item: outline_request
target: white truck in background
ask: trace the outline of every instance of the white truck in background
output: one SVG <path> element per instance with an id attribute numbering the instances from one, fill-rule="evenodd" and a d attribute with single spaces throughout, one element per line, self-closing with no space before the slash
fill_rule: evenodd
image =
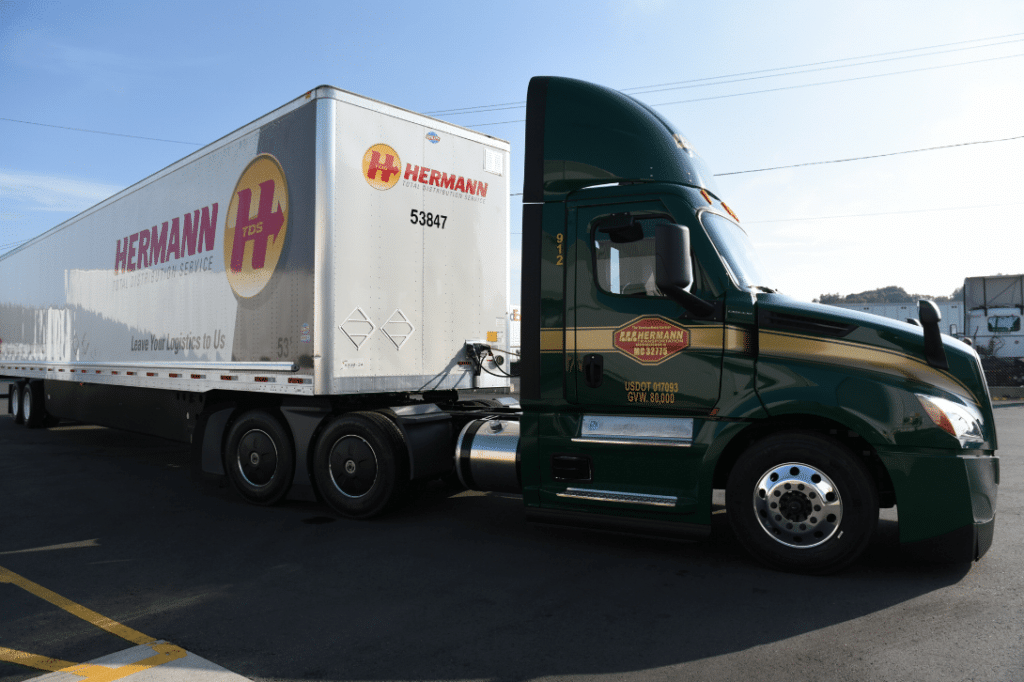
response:
<path id="1" fill-rule="evenodd" d="M 969 338 L 983 356 L 999 358 L 1024 358 L 1024 327 L 1021 322 L 1024 317 L 1024 275 L 969 277 L 964 281 L 964 335 Z"/>
<path id="2" fill-rule="evenodd" d="M 1024 387 L 1024 280 L 1024 275 L 996 275 L 998 276 L 969 277 L 964 280 L 964 337 L 970 340 L 979 353 L 990 386 L 1011 387 Z"/>

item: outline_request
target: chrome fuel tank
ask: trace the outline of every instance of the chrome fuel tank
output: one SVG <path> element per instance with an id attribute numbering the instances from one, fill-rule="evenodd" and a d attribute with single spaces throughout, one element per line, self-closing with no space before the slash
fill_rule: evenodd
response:
<path id="1" fill-rule="evenodd" d="M 459 479 L 466 487 L 474 490 L 500 492 L 521 492 L 518 448 L 519 444 L 520 426 L 518 421 L 491 417 L 471 421 L 462 429 L 456 445 L 455 466 Z"/>

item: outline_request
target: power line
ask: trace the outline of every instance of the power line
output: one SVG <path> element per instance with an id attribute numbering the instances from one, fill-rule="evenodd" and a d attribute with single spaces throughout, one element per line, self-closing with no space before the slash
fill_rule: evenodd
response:
<path id="1" fill-rule="evenodd" d="M 1013 202 L 1015 203 L 992 204 L 952 207 L 948 207 L 868 213 L 822 216 L 800 217 L 763 220 L 744 220 L 741 225 L 797 222 L 804 221 L 827 220 L 866 217 L 871 217 L 936 212 L 944 212 L 1018 206 L 1024 205 L 1024 202 Z M 522 231 L 509 231 L 513 235 L 522 235 Z"/>
<path id="2" fill-rule="evenodd" d="M 841 159 L 807 162 L 789 165 L 713 174 L 717 177 L 760 172 L 809 166 L 848 162 L 853 161 L 888 157 L 892 156 L 952 148 L 975 145 L 1003 142 L 1024 139 L 1024 135 L 1005 138 L 959 143 L 879 154 Z"/>
<path id="3" fill-rule="evenodd" d="M 988 62 L 1024 56 L 1024 52 L 1020 54 L 1008 55 L 964 62 L 911 69 L 907 70 L 825 81 L 774 88 L 699 98 L 653 104 L 651 106 L 657 107 L 735 97 L 756 94 L 761 94 L 773 92 L 857 81 L 896 75 L 900 75 L 942 69 Z"/>
<path id="4" fill-rule="evenodd" d="M 841 159 L 807 162 L 795 164 L 714 174 L 715 177 L 761 172 L 809 166 L 830 164 L 889 157 L 893 156 L 961 147 L 1019 140 L 1024 139 L 1024 135 L 1005 138 L 958 143 L 908 150 Z M 509 196 L 522 196 L 522 193 L 514 193 Z M 745 221 L 749 223 L 754 221 Z"/>
<path id="5" fill-rule="evenodd" d="M 196 146 L 204 146 L 200 143 L 198 143 L 147 137 L 120 133 L 79 128 L 64 126 L 0 117 L 0 120 L 25 124 L 82 132 L 146 140 L 189 145 Z"/>
<path id="6" fill-rule="evenodd" d="M 696 82 L 684 85 L 678 85 L 656 89 L 650 89 L 632 94 L 651 94 L 664 91 L 721 85 L 783 76 L 797 75 L 801 74 L 890 62 L 912 58 L 944 54 L 972 49 L 1022 42 L 1024 39 L 1016 39 L 999 43 L 940 51 L 923 54 L 864 61 L 853 64 L 845 64 L 804 69 L 785 73 L 770 74 L 753 76 L 728 80 L 722 80 L 712 83 L 700 83 Z"/>
<path id="7" fill-rule="evenodd" d="M 827 216 L 800 217 L 764 220 L 744 220 L 742 224 L 746 225 L 753 224 L 782 223 L 804 221 L 841 219 L 849 218 L 870 217 L 935 212 L 943 212 L 1017 206 L 1024 205 L 1023 201 L 1013 203 L 976 205 L 970 206 L 948 207 L 870 213 L 851 214 Z"/>
<path id="8" fill-rule="evenodd" d="M 763 77 L 769 77 L 791 75 L 808 71 L 791 71 L 795 69 L 802 69 L 806 67 L 814 67 L 842 62 L 861 60 L 933 49 L 983 40 L 996 40 L 1004 38 L 1016 38 L 1012 40 L 947 50 L 943 50 L 922 54 L 851 64 L 827 68 L 845 68 L 883 62 L 949 53 L 995 46 L 1017 42 L 1024 39 L 1015 37 L 1023 34 L 1018 33 L 988 38 L 903 50 L 818 62 L 718 76 L 623 89 L 623 92 L 633 92 L 637 94 L 647 94 L 638 90 L 655 92 L 649 88 L 659 88 L 668 86 L 687 85 L 709 81 L 761 74 L 771 74 Z M 772 74 L 777 71 L 790 71 L 789 73 Z M 810 69 L 810 71 L 825 70 L 827 69 Z M 710 83 L 714 85 L 723 83 Z"/>
<path id="9" fill-rule="evenodd" d="M 737 97 L 749 95 L 760 94 L 849 82 L 942 69 L 975 64 L 1024 56 L 1023 53 L 957 63 L 933 66 L 907 70 L 824 81 L 743 92 L 718 95 L 652 104 L 653 107 L 659 107 Z M 525 122 L 525 118 L 507 121 L 469 124 L 465 126 L 472 128 Z"/>
<path id="10" fill-rule="evenodd" d="M 760 77 L 770 77 L 790 75 L 807 72 L 779 73 L 775 72 L 847 62 L 948 47 L 983 41 L 998 40 L 1006 38 L 1019 38 L 1014 40 L 929 53 L 922 55 L 909 55 L 898 59 L 906 59 L 995 46 L 1020 41 L 1024 33 L 1015 33 L 996 36 L 887 52 L 779 67 L 671 82 L 624 88 L 620 90 L 625 93 L 646 94 L 659 91 L 651 88 L 676 89 L 670 86 L 698 87 L 692 84 L 720 85 L 724 83 L 707 83 L 718 80 L 763 74 L 774 74 Z M 464 107 L 426 112 L 428 115 L 470 113 L 483 113 L 525 107 L 526 101 L 512 102 Z M 863 62 L 835 68 L 864 65 L 879 62 Z"/>
<path id="11" fill-rule="evenodd" d="M 623 92 L 640 91 L 634 94 L 649 94 L 668 90 L 724 84 L 769 77 L 800 74 L 825 69 L 813 69 L 725 81 L 721 79 L 780 71 L 840 62 L 867 59 L 872 57 L 908 53 L 981 41 L 1016 37 L 1024 34 L 1016 33 L 918 48 L 880 53 L 858 57 L 852 57 L 798 65 L 682 81 L 623 89 Z M 1023 53 L 978 60 L 893 72 L 789 86 L 660 103 L 652 105 L 657 107 L 767 93 L 793 89 L 840 83 L 954 67 L 1023 56 Z M 203 146 L 198 143 L 87 129 L 0 117 L 4 121 L 89 133 L 196 146 Z M 434 114 L 487 113 L 524 107 L 526 102 L 518 102 L 427 112 Z M 1023 38 L 930 53 L 923 55 L 910 55 L 894 59 L 901 59 L 995 46 L 1024 40 Z M 505 121 L 471 124 L 466 127 L 480 127 L 525 122 L 525 118 Z M 826 68 L 842 68 L 893 60 L 887 59 Z M 712 80 L 721 81 L 716 83 L 703 83 Z"/>

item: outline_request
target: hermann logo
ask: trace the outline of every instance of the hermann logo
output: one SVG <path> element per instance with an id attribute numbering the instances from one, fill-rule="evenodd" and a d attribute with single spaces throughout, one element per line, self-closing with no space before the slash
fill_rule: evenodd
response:
<path id="1" fill-rule="evenodd" d="M 382 143 L 371 146 L 365 153 L 362 162 L 362 170 L 364 178 L 374 188 L 378 190 L 387 190 L 393 187 L 399 181 L 401 173 L 401 161 L 396 151 L 388 145 Z"/>
<path id="2" fill-rule="evenodd" d="M 225 225 L 224 252 L 225 272 L 232 290 L 241 298 L 250 298 L 261 292 L 273 275 L 283 250 L 288 226 L 288 190 L 284 171 L 276 158 L 269 154 L 259 154 L 244 170 L 233 193 Z"/>
<path id="3" fill-rule="evenodd" d="M 690 343 L 688 330 L 672 321 L 658 317 L 641 317 L 615 331 L 613 335 L 614 347 L 641 364 L 650 365 L 659 364 L 674 354 L 688 347 Z"/>

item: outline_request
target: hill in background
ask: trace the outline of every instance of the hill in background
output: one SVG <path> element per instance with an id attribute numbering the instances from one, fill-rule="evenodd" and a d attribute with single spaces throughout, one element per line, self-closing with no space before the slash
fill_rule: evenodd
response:
<path id="1" fill-rule="evenodd" d="M 899 303 L 915 303 L 921 299 L 926 299 L 941 302 L 958 301 L 963 299 L 963 286 L 959 287 L 949 295 L 936 297 L 918 294 L 909 294 L 901 287 L 889 286 L 850 295 L 832 294 L 823 294 L 813 301 L 826 304 L 849 303 L 878 304 Z"/>

